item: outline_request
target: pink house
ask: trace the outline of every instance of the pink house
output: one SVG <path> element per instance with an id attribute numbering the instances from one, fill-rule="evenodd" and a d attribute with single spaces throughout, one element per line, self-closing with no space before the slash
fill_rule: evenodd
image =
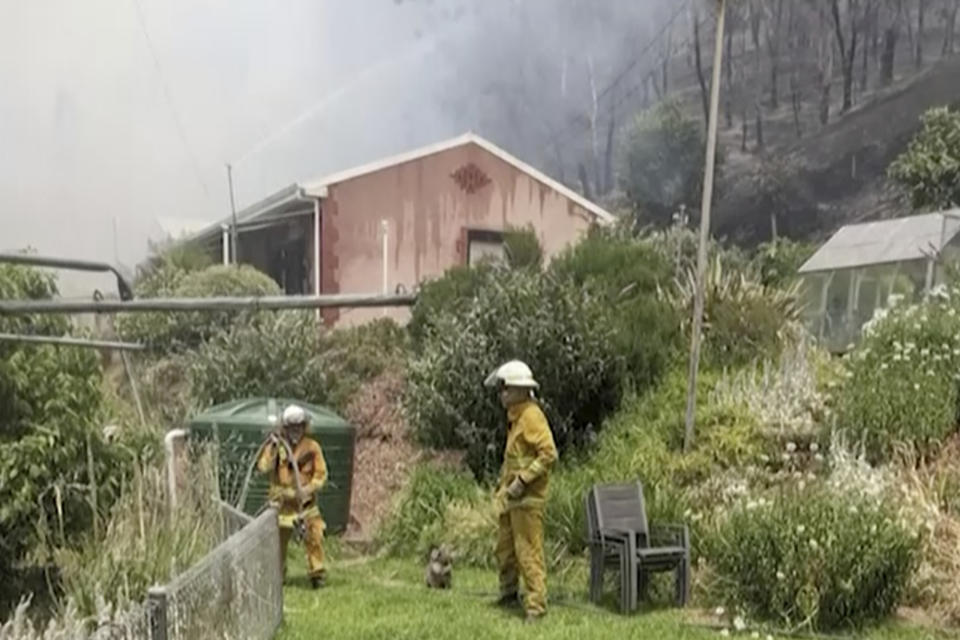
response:
<path id="1" fill-rule="evenodd" d="M 293 184 L 238 213 L 238 259 L 271 275 L 289 294 L 366 293 L 412 289 L 424 280 L 441 275 L 447 268 L 475 262 L 481 256 L 502 251 L 502 231 L 508 227 L 533 225 L 548 259 L 581 237 L 592 224 L 609 224 L 613 215 L 476 134 L 469 134 L 312 181 Z M 405 309 L 352 309 L 325 311 L 327 323 L 354 324 L 386 315 L 403 322 L 410 313 Z M 229 220 L 203 229 L 191 238 L 229 261 Z"/>

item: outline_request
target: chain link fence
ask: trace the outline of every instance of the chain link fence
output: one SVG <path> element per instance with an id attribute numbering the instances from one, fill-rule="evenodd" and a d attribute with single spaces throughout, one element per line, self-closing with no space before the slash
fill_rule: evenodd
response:
<path id="1" fill-rule="evenodd" d="M 268 509 L 254 519 L 222 502 L 224 541 L 193 566 L 166 585 L 150 589 L 146 605 L 149 631 L 140 637 L 153 640 L 269 640 L 282 622 L 283 608 L 282 579 L 279 550 L 279 533 L 276 510 Z"/>

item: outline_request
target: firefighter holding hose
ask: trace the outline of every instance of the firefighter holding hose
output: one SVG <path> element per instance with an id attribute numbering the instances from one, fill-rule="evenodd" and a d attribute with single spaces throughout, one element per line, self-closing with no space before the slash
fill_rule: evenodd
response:
<path id="1" fill-rule="evenodd" d="M 283 411 L 280 431 L 271 433 L 257 461 L 257 467 L 260 472 L 270 474 L 269 500 L 277 507 L 279 514 L 280 546 L 281 562 L 286 577 L 286 552 L 289 541 L 296 527 L 303 535 L 308 567 L 308 575 L 314 589 L 325 586 L 326 573 L 324 563 L 323 540 L 325 525 L 317 505 L 315 494 L 327 482 L 327 468 L 321 447 L 315 440 L 307 436 L 308 416 L 304 409 L 295 405 L 290 405 Z"/>

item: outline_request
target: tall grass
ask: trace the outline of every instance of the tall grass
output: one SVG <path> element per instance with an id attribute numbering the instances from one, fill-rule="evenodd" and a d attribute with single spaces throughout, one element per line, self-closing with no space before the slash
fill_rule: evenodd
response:
<path id="1" fill-rule="evenodd" d="M 216 500 L 217 492 L 213 453 L 208 446 L 192 446 L 188 452 L 183 476 L 178 479 L 178 506 L 172 513 L 168 507 L 166 476 L 158 462 L 138 461 L 130 480 L 121 489 L 119 498 L 101 518 L 102 525 L 76 545 L 59 547 L 54 550 L 54 560 L 60 570 L 59 597 L 52 616 L 42 622 L 34 619 L 30 607 L 32 595 L 23 596 L 11 619 L 0 626 L 0 640 L 50 640 L 85 638 L 96 629 L 110 627 L 111 638 L 136 638 L 144 619 L 142 603 L 150 586 L 165 583 L 192 565 L 220 541 L 223 530 L 222 513 Z"/>
<path id="2" fill-rule="evenodd" d="M 208 447 L 192 446 L 179 488 L 177 508 L 171 513 L 168 507 L 166 476 L 162 468 L 149 464 L 138 464 L 130 484 L 124 487 L 120 498 L 108 515 L 101 535 L 88 537 L 76 548 L 61 549 L 56 552 L 56 561 L 61 570 L 64 600 L 74 602 L 81 614 L 88 615 L 95 613 L 98 597 L 116 605 L 143 600 L 148 586 L 164 583 L 193 564 L 220 540 L 222 529 L 222 513 L 216 501 L 217 489 L 213 456 Z"/>

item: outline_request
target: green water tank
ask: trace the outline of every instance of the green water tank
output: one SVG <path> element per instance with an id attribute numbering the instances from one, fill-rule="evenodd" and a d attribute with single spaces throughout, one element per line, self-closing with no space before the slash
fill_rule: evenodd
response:
<path id="1" fill-rule="evenodd" d="M 317 493 L 318 504 L 330 533 L 342 532 L 348 524 L 352 484 L 356 435 L 356 429 L 340 416 L 327 408 L 286 398 L 250 398 L 217 405 L 192 418 L 188 424 L 193 442 L 216 442 L 219 460 L 218 469 L 221 498 L 235 505 L 242 499 L 241 508 L 250 515 L 256 513 L 267 499 L 268 476 L 251 469 L 261 445 L 269 432 L 275 428 L 285 407 L 290 404 L 297 404 L 307 412 L 310 418 L 309 435 L 320 444 L 328 470 L 327 485 Z"/>

